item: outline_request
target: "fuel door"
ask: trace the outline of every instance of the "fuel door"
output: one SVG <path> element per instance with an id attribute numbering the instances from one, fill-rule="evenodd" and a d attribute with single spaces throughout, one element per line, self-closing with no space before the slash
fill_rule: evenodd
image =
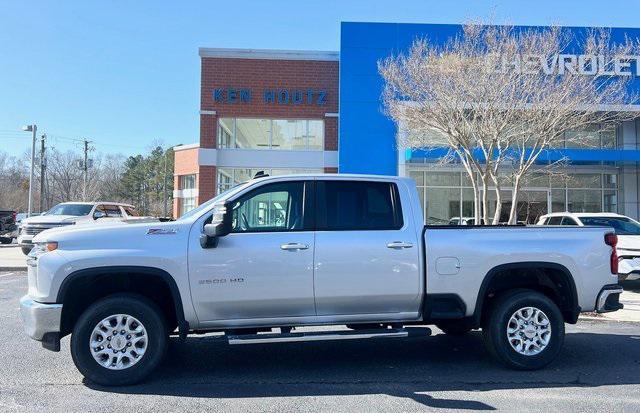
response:
<path id="1" fill-rule="evenodd" d="M 443 275 L 455 275 L 459 273 L 460 269 L 460 263 L 458 257 L 439 257 L 436 261 L 436 270 L 438 274 Z"/>

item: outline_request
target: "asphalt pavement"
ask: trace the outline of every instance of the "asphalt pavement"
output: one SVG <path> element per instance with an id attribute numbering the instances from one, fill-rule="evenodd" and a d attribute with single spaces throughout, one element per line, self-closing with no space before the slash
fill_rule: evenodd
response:
<path id="1" fill-rule="evenodd" d="M 495 364 L 484 350 L 479 332 L 456 338 L 435 332 L 433 337 L 342 342 L 327 342 L 228 346 L 215 336 L 191 336 L 184 343 L 172 338 L 166 360 L 150 380 L 142 385 L 118 388 L 103 388 L 84 381 L 73 365 L 69 352 L 69 337 L 63 339 L 61 353 L 48 352 L 24 335 L 17 311 L 19 297 L 27 290 L 25 273 L 5 273 L 0 277 L 0 411 L 234 411 L 254 411 L 277 412 L 291 411 L 374 412 L 499 410 L 514 411 L 640 411 L 640 324 L 605 320 L 583 320 L 576 326 L 569 326 L 564 349 L 558 360 L 544 370 L 532 372 L 511 371 Z"/>

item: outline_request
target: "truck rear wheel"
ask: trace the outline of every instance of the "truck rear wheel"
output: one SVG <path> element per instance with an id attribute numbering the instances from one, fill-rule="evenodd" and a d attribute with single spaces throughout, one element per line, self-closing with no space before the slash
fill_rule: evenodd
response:
<path id="1" fill-rule="evenodd" d="M 167 330 L 161 310 L 151 301 L 142 296 L 130 294 L 117 294 L 100 300 L 89 307 L 76 322 L 71 336 L 71 353 L 74 363 L 83 376 L 95 383 L 107 386 L 129 385 L 143 380 L 158 366 L 164 356 L 167 346 Z"/>
<path id="2" fill-rule="evenodd" d="M 483 326 L 483 338 L 488 351 L 498 360 L 507 366 L 515 369 L 528 370 L 540 369 L 553 361 L 559 353 L 563 344 L 565 331 L 563 317 L 557 305 L 545 295 L 531 290 L 514 290 L 503 295 L 492 305 L 490 312 Z"/>

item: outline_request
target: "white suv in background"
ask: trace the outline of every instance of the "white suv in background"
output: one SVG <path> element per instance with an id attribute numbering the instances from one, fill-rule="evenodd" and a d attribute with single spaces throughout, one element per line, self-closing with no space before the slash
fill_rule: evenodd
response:
<path id="1" fill-rule="evenodd" d="M 601 226 L 613 228 L 618 237 L 617 251 L 619 260 L 618 273 L 620 281 L 629 280 L 635 280 L 640 279 L 640 223 L 637 221 L 623 215 L 612 213 L 576 213 L 563 212 L 559 213 L 554 213 L 541 216 L 537 225 L 593 226 Z"/>
<path id="2" fill-rule="evenodd" d="M 88 224 L 92 223 L 107 224 L 120 223 L 132 220 L 139 222 L 142 217 L 139 217 L 134 206 L 127 204 L 112 202 L 66 202 L 58 204 L 43 214 L 23 219 L 20 226 L 20 231 L 18 237 L 18 243 L 26 256 L 31 250 L 33 245 L 32 240 L 34 236 L 45 230 L 70 225 Z"/>

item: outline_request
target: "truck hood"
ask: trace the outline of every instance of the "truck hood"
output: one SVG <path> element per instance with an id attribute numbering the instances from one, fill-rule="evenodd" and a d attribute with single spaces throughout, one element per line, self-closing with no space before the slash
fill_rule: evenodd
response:
<path id="1" fill-rule="evenodd" d="M 171 222 L 146 222 L 142 223 L 131 223 L 116 225 L 111 224 L 99 225 L 76 225 L 46 230 L 35 236 L 33 240 L 34 243 L 55 241 L 59 243 L 61 249 L 71 249 L 75 250 L 90 249 L 98 249 L 102 250 L 111 249 L 133 248 L 138 249 L 144 247 L 148 240 L 163 238 L 170 242 L 175 242 L 175 238 L 167 235 L 183 234 L 188 231 L 190 224 Z"/>
<path id="2" fill-rule="evenodd" d="M 40 216 L 36 216 L 23 219 L 21 222 L 22 225 L 33 224 L 54 224 L 73 223 L 79 220 L 86 219 L 87 216 L 60 215 L 59 215 L 44 215 Z"/>

